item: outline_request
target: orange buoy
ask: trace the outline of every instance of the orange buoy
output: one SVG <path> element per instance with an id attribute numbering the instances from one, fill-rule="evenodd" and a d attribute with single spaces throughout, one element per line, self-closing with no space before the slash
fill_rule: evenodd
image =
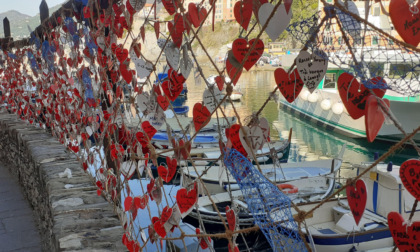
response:
<path id="1" fill-rule="evenodd" d="M 298 191 L 298 187 L 295 186 L 290 184 L 278 184 L 277 186 L 282 192 L 286 194 L 290 194 L 297 193 Z M 284 190 L 287 189 L 289 190 Z"/>

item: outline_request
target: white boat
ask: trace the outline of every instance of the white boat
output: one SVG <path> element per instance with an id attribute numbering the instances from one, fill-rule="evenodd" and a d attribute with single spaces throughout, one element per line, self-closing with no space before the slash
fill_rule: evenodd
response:
<path id="1" fill-rule="evenodd" d="M 340 69 L 328 68 L 326 75 L 317 88 L 311 95 L 305 86 L 294 102 L 290 103 L 280 94 L 278 96 L 278 103 L 280 107 L 301 118 L 305 119 L 325 128 L 329 131 L 333 131 L 353 138 L 366 138 L 365 117 L 355 120 L 351 118 L 342 102 L 337 89 L 337 78 L 346 71 Z M 412 97 L 403 96 L 393 91 L 388 89 L 383 97 L 390 101 L 390 110 L 407 133 L 410 133 L 420 125 L 420 118 L 417 113 L 420 111 L 420 95 Z M 397 142 L 404 137 L 394 124 L 386 120 L 376 138 L 377 140 L 381 140 L 389 142 Z M 416 134 L 413 139 L 417 142 L 420 142 L 420 134 Z M 391 63 L 385 63 L 384 68 L 389 70 L 391 66 L 385 64 L 392 64 Z"/>
<path id="2" fill-rule="evenodd" d="M 305 220 L 309 233 L 302 227 L 302 231 L 306 236 L 314 251 L 323 251 L 327 252 L 340 251 L 364 251 L 392 247 L 394 243 L 387 223 L 387 217 L 390 212 L 399 212 L 406 221 L 408 219 L 415 199 L 411 194 L 406 191 L 399 176 L 399 166 L 393 166 L 391 170 L 387 164 L 381 163 L 362 176 L 368 192 L 367 198 L 366 209 L 358 225 L 355 222 L 346 199 L 337 199 L 327 202 L 318 208 L 309 216 Z M 300 210 L 308 211 L 315 207 L 317 204 L 312 203 L 298 206 Z M 366 170 L 370 164 L 363 164 L 354 166 L 359 174 Z M 420 220 L 420 216 L 415 214 L 412 221 Z M 292 208 L 293 215 L 298 213 Z M 418 206 L 416 211 L 420 210 Z"/>
<path id="3" fill-rule="evenodd" d="M 338 158 L 294 163 L 260 165 L 263 175 L 270 180 L 276 183 L 286 183 L 291 185 L 292 187 L 303 190 L 303 189 L 310 190 L 327 189 L 330 184 L 328 182 L 331 176 L 335 176 L 341 166 L 342 162 L 341 158 L 344 152 L 344 146 Z M 201 189 L 205 187 L 210 194 L 215 194 L 229 191 L 240 190 L 239 186 L 237 182 L 231 174 L 227 174 L 225 168 L 222 166 L 213 166 L 209 168 L 208 166 L 192 166 L 182 168 L 181 185 L 185 186 L 190 184 L 201 175 L 199 185 Z"/>

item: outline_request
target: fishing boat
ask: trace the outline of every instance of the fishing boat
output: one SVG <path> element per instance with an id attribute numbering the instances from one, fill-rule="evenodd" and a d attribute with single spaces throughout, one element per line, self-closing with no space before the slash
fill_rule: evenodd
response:
<path id="1" fill-rule="evenodd" d="M 173 107 L 174 112 L 178 115 L 182 115 L 186 116 L 188 114 L 189 110 L 189 106 L 181 106 L 179 107 Z"/>
<path id="2" fill-rule="evenodd" d="M 312 95 L 305 86 L 294 102 L 290 103 L 280 94 L 278 97 L 278 105 L 283 109 L 293 114 L 298 116 L 302 119 L 310 121 L 317 125 L 325 128 L 329 131 L 333 131 L 347 136 L 353 138 L 366 138 L 365 117 L 354 120 L 348 113 L 340 98 L 337 88 L 337 81 L 339 76 L 345 72 L 349 72 L 349 70 L 329 67 L 324 78 Z M 384 97 L 390 101 L 390 110 L 392 113 L 401 124 L 403 129 L 407 132 L 411 132 L 420 125 L 420 117 L 416 115 L 420 109 L 420 95 L 412 97 L 403 96 L 392 90 L 387 89 Z M 393 124 L 386 120 L 375 139 L 390 142 L 397 142 L 404 137 L 401 132 Z M 383 71 L 391 71 L 391 69 L 398 69 L 398 63 L 382 62 Z M 416 142 L 420 142 L 420 134 L 418 134 L 413 138 Z"/>
<path id="3" fill-rule="evenodd" d="M 366 185 L 368 195 L 367 198 L 366 209 L 358 225 L 355 222 L 346 199 L 336 199 L 327 202 L 319 207 L 309 216 L 305 219 L 306 227 L 301 230 L 306 236 L 314 251 L 364 251 L 368 250 L 393 247 L 393 240 L 387 224 L 387 217 L 390 212 L 397 212 L 401 214 L 404 219 L 408 219 L 412 209 L 415 199 L 404 187 L 399 176 L 399 167 L 383 163 L 380 163 L 362 177 Z M 357 170 L 357 174 L 361 173 L 369 167 L 370 163 L 365 163 L 360 165 L 353 165 Z M 298 206 L 300 210 L 307 211 L 314 208 L 317 204 L 304 204 Z M 414 215 L 412 221 L 420 219 L 419 216 Z M 293 208 L 292 213 L 298 214 Z M 416 211 L 420 210 L 418 206 Z"/>
<path id="4" fill-rule="evenodd" d="M 311 190 L 316 190 L 325 185 L 329 185 L 329 179 L 328 175 L 334 174 L 340 169 L 345 147 L 343 147 L 338 158 L 311 161 L 295 163 L 283 163 L 279 165 L 275 163 L 271 164 L 264 164 L 259 165 L 264 176 L 275 183 L 287 183 L 291 189 L 299 191 L 299 188 L 311 188 Z M 200 176 L 200 183 L 203 188 L 207 188 L 208 193 L 213 194 L 222 193 L 222 192 L 239 190 L 240 189 L 238 184 L 231 174 L 227 173 L 223 166 L 197 166 L 193 167 L 190 166 L 182 168 L 181 174 L 181 185 L 185 186 L 190 184 Z"/>

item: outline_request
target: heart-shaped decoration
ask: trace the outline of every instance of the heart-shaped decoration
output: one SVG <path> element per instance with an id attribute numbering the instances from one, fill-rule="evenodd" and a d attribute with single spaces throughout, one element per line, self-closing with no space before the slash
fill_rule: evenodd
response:
<path id="1" fill-rule="evenodd" d="M 129 196 L 125 198 L 124 203 L 124 209 L 125 211 L 129 211 L 131 209 L 132 201 L 133 203 L 133 198 Z"/>
<path id="2" fill-rule="evenodd" d="M 180 71 L 183 76 L 184 76 L 186 80 L 190 74 L 192 67 L 193 69 L 193 64 L 192 60 L 188 57 L 188 53 L 186 56 L 184 53 L 184 57 L 180 60 Z"/>
<path id="3" fill-rule="evenodd" d="M 187 160 L 190 152 L 191 150 L 191 142 L 184 142 L 184 141 L 182 138 L 179 142 L 178 146 L 179 146 L 180 153 L 184 159 L 185 160 Z"/>
<path id="4" fill-rule="evenodd" d="M 177 161 L 176 159 L 172 159 L 171 161 L 170 157 L 166 157 L 166 161 L 168 168 L 166 168 L 163 166 L 159 166 L 158 169 L 158 173 L 163 180 L 167 183 L 169 183 L 175 175 L 177 166 Z"/>
<path id="5" fill-rule="evenodd" d="M 185 79 L 182 74 L 178 74 L 177 72 L 172 69 L 171 68 L 168 72 L 169 80 L 162 83 L 162 88 L 167 97 L 172 101 L 175 101 L 178 96 L 179 96 L 183 89 L 183 84 L 185 81 Z"/>
<path id="6" fill-rule="evenodd" d="M 264 139 L 267 142 L 271 141 L 270 140 L 270 126 L 268 120 L 265 118 L 260 118 L 260 121 L 258 126 L 260 127 L 263 133 Z"/>
<path id="7" fill-rule="evenodd" d="M 362 40 L 361 34 L 362 30 L 361 29 L 361 22 L 355 21 L 357 20 L 345 12 L 343 12 L 339 9 L 337 9 L 337 15 L 341 23 L 343 28 L 348 32 L 355 42 L 356 41 L 360 41 L 361 38 Z M 352 13 L 357 16 L 360 16 L 359 10 L 357 6 L 354 2 L 350 1 L 343 3 L 344 2 L 340 0 L 336 1 L 349 12 Z"/>
<path id="8" fill-rule="evenodd" d="M 128 2 L 135 11 L 138 12 L 142 9 L 143 9 L 144 5 L 146 4 L 146 0 L 129 0 Z"/>
<path id="9" fill-rule="evenodd" d="M 133 176 L 136 170 L 136 166 L 135 163 L 131 162 L 123 162 L 120 167 L 120 171 L 123 176 L 128 180 Z"/>
<path id="10" fill-rule="evenodd" d="M 414 197 L 418 200 L 420 200 L 420 160 L 415 159 L 411 159 L 406 161 L 400 166 L 400 178 L 403 184 L 407 190 Z"/>
<path id="11" fill-rule="evenodd" d="M 248 137 L 248 142 L 252 145 L 248 147 L 250 148 L 246 148 L 248 145 L 245 140 L 245 137 L 242 130 L 240 131 L 239 132 L 240 139 L 242 144 L 248 152 L 248 155 L 252 157 L 251 149 L 255 151 L 258 150 L 262 149 L 263 146 L 265 141 L 264 140 L 264 135 L 262 129 L 257 125 L 255 125 L 249 128 L 247 126 L 245 132 L 246 132 Z"/>
<path id="12" fill-rule="evenodd" d="M 284 4 L 281 4 L 276 11 L 274 15 L 270 20 L 265 30 L 268 35 L 272 41 L 275 41 L 286 28 L 288 26 L 292 16 L 292 11 L 287 12 Z M 265 3 L 259 9 L 258 14 L 259 22 L 263 28 L 269 17 L 274 10 L 274 6 L 270 3 Z"/>
<path id="13" fill-rule="evenodd" d="M 181 47 L 183 38 L 184 27 L 184 23 L 182 15 L 180 13 L 176 13 L 178 14 L 175 14 L 173 24 L 172 22 L 168 22 L 167 27 L 168 25 L 168 30 L 171 36 L 173 43 L 179 48 Z"/>
<path id="14" fill-rule="evenodd" d="M 153 70 L 153 65 L 151 62 L 138 58 L 137 57 L 133 52 L 131 55 L 131 59 L 133 62 L 135 66 L 137 72 L 137 76 L 140 78 L 144 78 L 148 77 Z"/>
<path id="15" fill-rule="evenodd" d="M 122 76 L 127 83 L 131 83 L 133 76 L 133 72 L 130 70 L 128 70 L 126 65 L 124 64 L 120 64 L 120 72 Z"/>
<path id="16" fill-rule="evenodd" d="M 175 45 L 172 41 L 168 41 L 164 50 L 167 62 L 171 68 L 176 69 L 178 69 L 180 58 L 180 52 L 179 48 L 175 46 Z"/>
<path id="17" fill-rule="evenodd" d="M 196 7 L 198 6 L 194 3 L 189 3 L 188 8 L 188 14 L 192 23 L 196 29 L 197 28 L 200 26 L 200 25 L 204 20 L 207 15 L 207 10 L 203 7 Z"/>
<path id="18" fill-rule="evenodd" d="M 209 111 L 211 113 L 215 110 L 218 104 L 223 98 L 223 93 L 218 89 L 213 86 L 211 86 L 203 92 L 203 103 L 204 105 Z"/>
<path id="19" fill-rule="evenodd" d="M 120 63 L 123 63 L 128 57 L 128 50 L 124 48 L 122 48 L 118 46 L 115 51 L 116 56 Z"/>
<path id="20" fill-rule="evenodd" d="M 155 231 L 160 237 L 165 238 L 167 233 L 166 232 L 165 228 L 164 227 L 164 222 L 163 222 L 159 219 L 157 220 L 155 220 L 154 224 L 153 222 L 153 226 L 155 230 Z"/>
<path id="21" fill-rule="evenodd" d="M 420 1 L 414 6 L 410 7 L 406 0 L 391 0 L 389 7 L 389 13 L 392 22 L 394 26 L 398 33 L 405 42 L 414 46 L 416 48 L 420 41 L 420 22 L 418 22 L 420 19 L 420 15 L 419 11 L 420 5 Z M 415 12 L 417 7 L 417 13 Z"/>
<path id="22" fill-rule="evenodd" d="M 198 197 L 197 190 L 197 184 L 195 181 L 193 189 L 189 190 L 188 192 L 186 188 L 183 188 L 179 189 L 176 196 L 176 200 L 180 210 L 182 217 L 185 217 L 190 212 L 197 201 L 197 195 Z"/>
<path id="23" fill-rule="evenodd" d="M 341 98 L 350 116 L 355 120 L 365 115 L 366 101 L 370 93 L 368 89 L 362 84 L 360 84 L 354 76 L 348 73 L 344 73 L 339 76 L 337 83 L 337 87 Z M 381 99 L 384 95 L 386 90 L 380 89 L 374 89 L 374 93 Z M 385 81 L 380 77 L 374 77 L 369 81 L 373 84 L 379 83 Z"/>
<path id="24" fill-rule="evenodd" d="M 227 73 L 230 78 L 232 83 L 233 83 L 235 86 L 238 81 L 240 77 L 242 72 L 242 68 L 240 67 L 240 63 L 238 62 L 233 54 L 232 50 L 231 49 L 228 53 L 228 57 L 226 61 L 226 69 Z"/>
<path id="25" fill-rule="evenodd" d="M 420 241 L 417 237 L 420 229 L 420 222 L 414 222 L 408 226 L 406 222 L 400 214 L 396 212 L 390 212 L 388 215 L 388 223 L 390 232 L 399 251 L 417 251 L 420 246 Z"/>
<path id="26" fill-rule="evenodd" d="M 162 0 L 162 3 L 169 14 L 172 15 L 176 12 L 176 8 L 175 1 L 173 0 Z"/>
<path id="27" fill-rule="evenodd" d="M 158 103 L 163 110 L 166 111 L 169 105 L 169 102 L 165 96 L 159 95 L 157 98 Z"/>
<path id="28" fill-rule="evenodd" d="M 380 130 L 385 120 L 385 115 L 380 106 L 377 99 L 374 95 L 369 95 L 366 102 L 365 115 L 365 121 L 366 135 L 369 142 L 373 142 Z M 390 105 L 390 101 L 387 99 L 380 99 L 382 106 L 389 110 Z"/>
<path id="29" fill-rule="evenodd" d="M 221 91 L 223 90 L 223 88 L 225 81 L 224 76 L 217 76 L 216 78 L 215 76 L 215 81 L 220 92 Z"/>
<path id="30" fill-rule="evenodd" d="M 290 103 L 292 103 L 298 96 L 301 91 L 303 87 L 303 82 L 300 77 L 296 68 L 290 75 L 284 70 L 285 69 L 279 68 L 275 70 L 274 74 L 276 83 L 280 91 L 286 100 Z"/>
<path id="31" fill-rule="evenodd" d="M 299 75 L 311 94 L 318 86 L 318 85 L 324 77 L 327 70 L 328 64 L 328 56 L 322 51 L 318 51 L 312 54 L 306 51 L 302 50 L 299 54 L 296 59 L 296 64 Z"/>
<path id="32" fill-rule="evenodd" d="M 150 197 L 146 194 L 142 196 L 138 196 L 134 198 L 134 203 L 137 209 L 145 209 L 148 203 L 149 198 Z"/>
<path id="33" fill-rule="evenodd" d="M 155 134 L 156 134 L 157 130 L 151 125 L 149 121 L 146 121 L 142 122 L 141 126 L 143 130 L 147 135 L 149 139 L 152 139 Z"/>
<path id="34" fill-rule="evenodd" d="M 236 215 L 235 211 L 228 206 L 226 206 L 226 215 L 228 223 L 228 226 L 231 231 L 235 231 L 236 227 Z"/>
<path id="35" fill-rule="evenodd" d="M 172 215 L 173 209 L 167 206 L 164 206 L 166 207 L 162 210 L 161 217 L 161 222 L 165 223 L 169 220 Z"/>
<path id="36" fill-rule="evenodd" d="M 357 225 L 358 225 L 364 213 L 367 200 L 367 194 L 365 182 L 360 179 L 356 181 L 355 186 L 351 184 L 346 187 L 346 193 L 349 205 L 354 218 Z"/>
<path id="37" fill-rule="evenodd" d="M 248 57 L 243 65 L 246 70 L 249 71 L 249 70 L 258 60 L 262 55 L 264 51 L 264 44 L 261 40 L 257 40 L 253 39 L 248 42 L 247 40 L 242 38 L 238 38 L 233 42 L 232 46 L 232 50 L 233 54 L 239 63 L 243 63 L 242 62 L 254 43 L 256 43 L 256 44 Z"/>
<path id="38" fill-rule="evenodd" d="M 228 139 L 228 146 L 230 145 L 239 152 L 246 157 L 249 151 L 246 150 L 242 143 L 240 136 L 241 126 L 238 124 L 234 124 L 228 129 L 226 135 Z"/>
<path id="39" fill-rule="evenodd" d="M 196 103 L 194 106 L 193 111 L 193 118 L 194 126 L 197 133 L 202 127 L 203 127 L 207 125 L 210 120 L 210 113 L 206 106 L 204 106 L 200 103 Z"/>
<path id="40" fill-rule="evenodd" d="M 146 116 L 146 120 L 150 122 L 151 125 L 157 130 L 159 130 L 165 122 L 166 117 L 164 111 L 159 109 L 156 113 L 150 113 Z"/>
<path id="41" fill-rule="evenodd" d="M 247 30 L 249 23 L 251 19 L 253 8 L 253 0 L 243 0 L 235 3 L 234 8 L 234 15 L 236 20 L 243 28 L 243 29 Z"/>

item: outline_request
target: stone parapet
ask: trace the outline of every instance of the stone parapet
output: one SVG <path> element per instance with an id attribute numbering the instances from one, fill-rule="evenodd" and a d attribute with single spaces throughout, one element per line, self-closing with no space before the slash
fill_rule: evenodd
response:
<path id="1" fill-rule="evenodd" d="M 1 113 L 0 118 L 0 159 L 19 180 L 25 195 L 34 211 L 35 220 L 38 226 L 41 235 L 43 251 L 71 251 L 75 250 L 90 251 L 127 251 L 122 243 L 123 228 L 112 206 L 102 197 L 97 196 L 96 187 L 90 177 L 82 168 L 76 157 L 53 137 L 44 130 L 36 127 L 17 119 L 15 115 Z M 71 172 L 71 176 L 63 176 L 63 172 L 68 168 Z"/>

